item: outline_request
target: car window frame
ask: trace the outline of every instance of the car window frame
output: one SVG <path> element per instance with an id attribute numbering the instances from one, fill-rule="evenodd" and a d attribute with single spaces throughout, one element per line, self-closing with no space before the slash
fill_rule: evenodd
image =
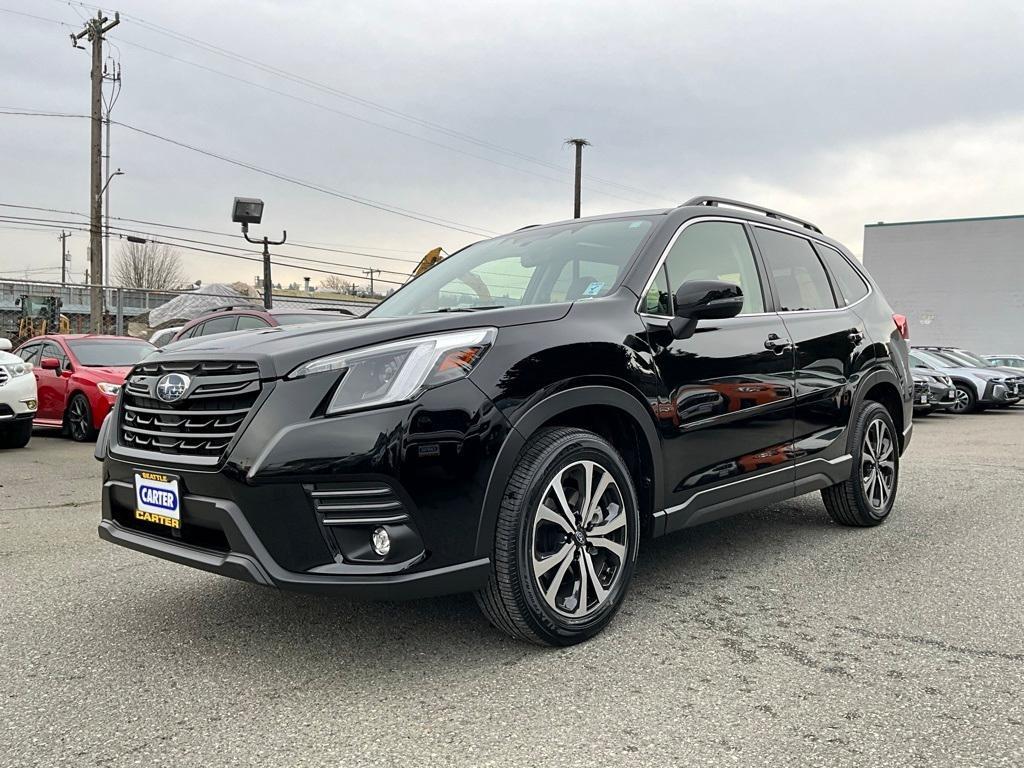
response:
<path id="1" fill-rule="evenodd" d="M 848 308 L 856 305 L 868 297 L 873 289 L 871 282 L 855 262 L 855 259 L 850 258 L 839 249 L 835 247 L 813 239 L 808 238 L 817 254 L 829 277 L 836 297 L 843 299 L 843 305 L 840 309 Z M 828 262 L 822 255 L 822 249 L 827 249 L 832 251 L 852 269 L 866 290 L 862 296 L 854 301 L 848 301 L 843 290 L 840 282 L 831 269 Z"/>
<path id="2" fill-rule="evenodd" d="M 773 286 L 767 278 L 766 267 L 751 230 L 751 222 L 745 219 L 725 215 L 695 216 L 681 222 L 668 240 L 644 284 L 635 307 L 635 312 L 643 319 L 663 321 L 671 320 L 675 315 L 662 315 L 644 311 L 645 299 L 659 272 L 665 271 L 670 297 L 670 303 L 674 306 L 674 297 L 665 266 L 668 256 L 679 237 L 690 226 L 705 222 L 725 222 L 738 224 L 742 226 L 753 256 L 761 288 L 764 311 L 757 313 L 748 313 L 716 322 L 729 322 L 741 319 L 775 314 L 776 303 Z"/>
<path id="3" fill-rule="evenodd" d="M 820 308 L 791 310 L 782 308 L 780 294 L 775 282 L 775 278 L 767 259 L 756 236 L 756 232 L 752 233 L 764 265 L 767 277 L 772 286 L 776 312 L 782 315 L 843 311 L 854 305 L 846 305 L 837 287 L 835 279 L 815 247 L 816 239 L 799 232 L 795 232 L 787 229 L 757 222 L 750 225 L 752 230 L 759 228 L 774 231 L 804 240 L 808 245 L 817 262 L 824 272 L 835 306 Z"/>
<path id="4" fill-rule="evenodd" d="M 264 317 L 255 313 L 243 312 L 236 315 L 235 330 L 257 330 L 257 329 L 273 327 L 274 324 L 270 322 Z M 239 325 L 243 319 L 247 319 L 259 321 L 262 325 L 245 328 L 240 328 Z"/>
<path id="5" fill-rule="evenodd" d="M 15 352 L 16 356 L 21 358 L 23 362 L 32 363 L 34 366 L 38 364 L 39 354 L 42 350 L 43 344 L 39 342 L 32 342 L 34 343 L 24 345 Z M 30 350 L 31 354 L 27 358 L 23 357 L 23 353 Z M 35 357 L 35 362 L 31 359 Z"/>
<path id="6" fill-rule="evenodd" d="M 54 341 L 45 341 L 40 346 L 42 350 L 39 357 L 41 369 L 41 360 L 45 357 L 52 357 L 60 361 L 61 365 L 58 371 L 72 370 L 70 357 L 66 351 L 62 348 L 60 344 Z M 47 348 L 51 348 L 56 351 L 56 354 L 46 354 Z"/>
<path id="7" fill-rule="evenodd" d="M 225 333 L 233 333 L 237 328 L 237 320 L 238 314 L 233 313 L 229 314 L 225 313 L 214 317 L 207 318 L 201 325 L 202 331 L 195 334 L 195 337 L 210 335 L 217 335 Z M 207 333 L 206 329 L 211 323 L 225 319 L 234 321 L 233 325 L 230 329 Z"/>

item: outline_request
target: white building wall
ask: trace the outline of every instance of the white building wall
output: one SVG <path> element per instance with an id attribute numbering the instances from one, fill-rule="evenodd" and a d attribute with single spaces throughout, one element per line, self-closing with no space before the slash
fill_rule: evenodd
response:
<path id="1" fill-rule="evenodd" d="M 869 225 L 865 227 L 864 264 L 877 282 L 895 311 L 908 317 L 912 344 L 928 344 L 961 346 L 981 354 L 1003 352 L 1024 354 L 1024 216 Z"/>

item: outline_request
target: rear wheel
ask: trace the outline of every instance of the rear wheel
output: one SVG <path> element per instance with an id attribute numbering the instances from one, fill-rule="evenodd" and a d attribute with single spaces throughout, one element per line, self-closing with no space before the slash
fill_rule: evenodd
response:
<path id="1" fill-rule="evenodd" d="M 0 447 L 5 448 L 21 448 L 26 446 L 30 441 L 32 433 L 32 420 L 26 420 L 17 422 L 0 432 Z"/>
<path id="2" fill-rule="evenodd" d="M 867 401 L 853 424 L 850 451 L 854 463 L 849 480 L 822 490 L 822 497 L 826 508 L 832 518 L 838 523 L 851 526 L 873 526 L 882 523 L 891 512 L 897 492 L 899 475 L 899 446 L 895 426 L 887 409 L 877 401 Z"/>
<path id="3" fill-rule="evenodd" d="M 971 386 L 964 384 L 956 384 L 955 401 L 949 408 L 950 412 L 957 414 L 971 413 L 977 411 L 977 398 Z"/>
<path id="4" fill-rule="evenodd" d="M 542 431 L 526 446 L 511 477 L 499 511 L 492 556 L 492 572 L 487 586 L 475 595 L 480 608 L 494 626 L 517 638 L 544 645 L 572 645 L 596 635 L 610 622 L 626 594 L 633 573 L 639 534 L 638 508 L 634 488 L 626 466 L 615 449 L 598 435 L 579 429 L 555 428 Z"/>
<path id="5" fill-rule="evenodd" d="M 88 442 L 96 439 L 96 431 L 93 427 L 91 408 L 87 399 L 83 394 L 77 393 L 70 399 L 65 417 L 68 433 L 72 440 L 79 442 Z"/>

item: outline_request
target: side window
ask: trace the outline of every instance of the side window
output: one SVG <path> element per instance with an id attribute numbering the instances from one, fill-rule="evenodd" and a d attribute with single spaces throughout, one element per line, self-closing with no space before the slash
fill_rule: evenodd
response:
<path id="1" fill-rule="evenodd" d="M 777 290 L 780 311 L 834 309 L 837 305 L 826 272 L 808 239 L 802 237 L 755 226 L 756 238 Z"/>
<path id="2" fill-rule="evenodd" d="M 669 289 L 666 271 L 663 264 L 658 270 L 654 280 L 644 298 L 641 311 L 647 314 L 666 316 L 672 316 L 672 301 Z"/>
<path id="3" fill-rule="evenodd" d="M 869 288 L 860 274 L 847 258 L 834 249 L 820 244 L 815 244 L 816 249 L 837 282 L 846 306 L 858 301 L 868 294 Z"/>
<path id="4" fill-rule="evenodd" d="M 744 304 L 741 314 L 760 313 L 764 311 L 764 301 L 755 260 L 743 225 L 738 223 L 713 221 L 696 223 L 683 230 L 672 247 L 665 262 L 670 295 L 684 283 L 691 280 L 722 280 L 739 285 L 744 295 Z"/>
<path id="5" fill-rule="evenodd" d="M 239 315 L 237 322 L 237 330 L 263 328 L 268 327 L 268 323 L 261 318 L 253 315 Z"/>
<path id="6" fill-rule="evenodd" d="M 33 363 L 35 366 L 39 364 L 41 345 L 35 344 L 24 347 L 17 352 L 18 356 L 22 358 L 23 361 Z"/>
<path id="7" fill-rule="evenodd" d="M 197 332 L 197 336 L 203 336 L 233 331 L 235 328 L 238 316 L 232 315 L 217 317 L 207 321 L 203 325 L 201 330 Z"/>
<path id="8" fill-rule="evenodd" d="M 66 370 L 70 369 L 70 363 L 67 356 L 61 348 L 57 344 L 49 343 L 44 345 L 40 358 L 47 357 L 52 357 L 57 359 L 60 361 L 62 370 Z"/>

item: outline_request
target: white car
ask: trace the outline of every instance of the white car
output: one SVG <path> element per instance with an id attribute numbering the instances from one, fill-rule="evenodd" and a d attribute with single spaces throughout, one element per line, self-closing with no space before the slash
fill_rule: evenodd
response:
<path id="1" fill-rule="evenodd" d="M 32 374 L 33 365 L 10 353 L 12 346 L 10 341 L 0 337 L 0 448 L 18 448 L 26 446 L 31 438 L 33 421 L 37 408 L 37 387 L 35 378 Z"/>

